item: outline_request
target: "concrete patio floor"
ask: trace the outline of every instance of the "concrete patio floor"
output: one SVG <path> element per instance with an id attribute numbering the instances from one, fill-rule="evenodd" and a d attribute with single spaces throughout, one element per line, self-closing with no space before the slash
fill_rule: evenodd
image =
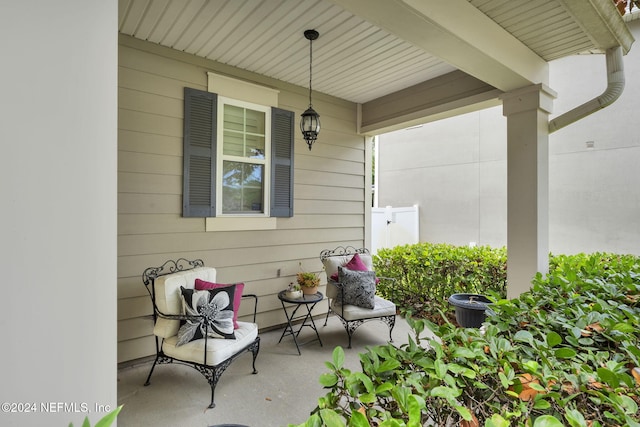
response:
<path id="1" fill-rule="evenodd" d="M 301 356 L 297 352 L 292 337 L 286 337 L 278 344 L 283 328 L 261 333 L 261 347 L 256 363 L 258 374 L 252 375 L 251 358 L 250 352 L 242 356 L 225 371 L 217 385 L 215 398 L 216 408 L 207 409 L 210 399 L 210 388 L 204 377 L 195 369 L 182 365 L 158 365 L 155 370 L 149 387 L 143 386 L 151 366 L 151 361 L 119 369 L 118 374 L 118 403 L 124 406 L 116 421 L 119 427 L 142 426 L 169 427 L 182 426 L 205 427 L 227 424 L 234 424 L 253 427 L 277 427 L 303 423 L 317 404 L 317 399 L 327 393 L 319 383 L 320 375 L 329 371 L 324 362 L 331 360 L 333 348 L 343 346 L 346 355 L 345 366 L 353 370 L 359 370 L 359 354 L 367 347 L 384 344 L 388 338 L 388 328 L 384 323 L 377 321 L 366 323 L 355 331 L 351 349 L 347 349 L 347 334 L 339 320 L 332 316 L 325 328 L 323 318 L 316 319 L 323 347 L 315 340 L 301 346 Z M 408 342 L 408 337 L 414 335 L 404 319 L 398 316 L 393 333 L 393 343 L 398 346 Z M 306 328 L 301 332 L 300 341 L 305 342 L 315 336 L 310 328 Z"/>

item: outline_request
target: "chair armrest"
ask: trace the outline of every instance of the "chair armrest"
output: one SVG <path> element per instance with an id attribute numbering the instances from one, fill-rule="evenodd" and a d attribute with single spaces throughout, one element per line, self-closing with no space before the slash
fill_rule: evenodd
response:
<path id="1" fill-rule="evenodd" d="M 198 321 L 198 319 L 202 319 L 206 316 L 200 315 L 175 314 L 177 315 L 170 314 L 167 314 L 163 313 L 158 310 L 156 310 L 156 315 L 157 317 L 166 319 L 171 320 L 189 320 Z"/>
<path id="2" fill-rule="evenodd" d="M 257 295 L 253 294 L 243 294 L 242 297 L 242 299 L 251 299 L 251 297 L 254 301 L 253 316 L 253 323 L 256 323 L 257 309 L 258 298 Z"/>

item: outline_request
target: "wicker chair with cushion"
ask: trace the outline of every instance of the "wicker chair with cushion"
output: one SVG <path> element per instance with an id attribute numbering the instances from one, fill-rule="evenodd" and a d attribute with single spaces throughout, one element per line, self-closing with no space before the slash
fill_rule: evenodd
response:
<path id="1" fill-rule="evenodd" d="M 257 295 L 242 295 L 244 284 L 216 284 L 216 268 L 205 267 L 202 260 L 189 261 L 181 258 L 177 260 L 170 260 L 158 267 L 149 267 L 144 271 L 142 279 L 152 299 L 156 350 L 156 358 L 144 385 L 148 386 L 156 365 L 175 362 L 191 366 L 200 372 L 207 380 L 211 388 L 211 400 L 209 408 L 215 407 L 214 398 L 215 388 L 222 374 L 235 359 L 245 352 L 251 352 L 253 356 L 253 374 L 257 373 L 255 363 L 259 350 L 260 339 L 256 322 Z M 253 299 L 253 322 L 237 321 L 240 301 L 245 298 Z"/>
<path id="2" fill-rule="evenodd" d="M 351 348 L 352 335 L 359 326 L 368 321 L 377 320 L 386 323 L 389 329 L 389 340 L 392 341 L 392 332 L 395 325 L 396 307 L 394 303 L 376 294 L 376 286 L 379 280 L 393 280 L 384 278 L 377 278 L 373 269 L 371 255 L 366 248 L 357 249 L 350 246 L 345 247 L 340 246 L 335 249 L 322 251 L 320 255 L 327 277 L 327 284 L 326 291 L 329 307 L 325 321 L 326 326 L 329 313 L 336 313 L 346 330 L 348 337 L 348 347 Z"/>

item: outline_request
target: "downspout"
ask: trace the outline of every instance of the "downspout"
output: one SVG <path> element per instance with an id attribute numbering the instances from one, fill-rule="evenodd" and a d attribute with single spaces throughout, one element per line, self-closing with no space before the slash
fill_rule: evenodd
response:
<path id="1" fill-rule="evenodd" d="M 607 86 L 604 92 L 599 96 L 557 117 L 549 122 L 549 134 L 577 121 L 595 112 L 606 107 L 616 101 L 623 91 L 625 85 L 625 81 L 623 63 L 622 46 L 606 49 Z"/>

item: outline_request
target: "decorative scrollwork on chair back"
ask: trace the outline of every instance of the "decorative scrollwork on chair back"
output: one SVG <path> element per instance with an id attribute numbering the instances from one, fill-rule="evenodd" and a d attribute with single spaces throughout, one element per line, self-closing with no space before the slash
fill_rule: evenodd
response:
<path id="1" fill-rule="evenodd" d="M 355 247 L 351 246 L 338 246 L 337 248 L 330 250 L 324 250 L 320 253 L 320 257 L 321 261 L 323 261 L 328 258 L 333 256 L 337 256 L 352 255 L 356 253 L 361 254 L 369 254 L 369 250 L 366 248 L 360 248 L 356 249 Z"/>
<path id="2" fill-rule="evenodd" d="M 173 273 L 180 271 L 184 271 L 204 266 L 202 259 L 188 260 L 184 258 L 180 258 L 176 260 L 169 260 L 160 266 L 158 267 L 150 267 L 144 270 L 142 277 L 144 285 L 148 287 L 149 284 L 158 277 Z"/>

